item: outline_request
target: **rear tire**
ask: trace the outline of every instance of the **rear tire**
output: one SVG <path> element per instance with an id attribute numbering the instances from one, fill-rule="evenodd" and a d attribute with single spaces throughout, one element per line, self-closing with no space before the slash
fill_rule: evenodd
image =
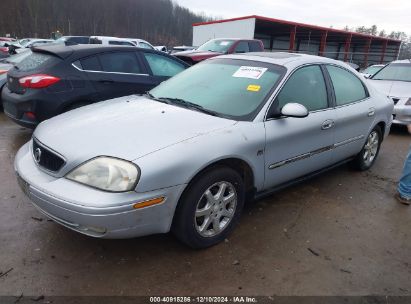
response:
<path id="1" fill-rule="evenodd" d="M 177 238 L 187 245 L 193 248 L 204 248 L 212 246 L 224 240 L 231 232 L 238 222 L 244 205 L 245 196 L 244 183 L 240 175 L 235 171 L 226 167 L 218 167 L 205 172 L 190 185 L 181 198 L 177 207 L 173 221 L 172 231 Z"/>
<path id="2" fill-rule="evenodd" d="M 382 140 L 382 132 L 380 126 L 375 126 L 368 136 L 365 143 L 363 148 L 360 152 L 355 158 L 352 162 L 354 168 L 360 171 L 364 171 L 370 169 L 374 163 L 377 158 Z"/>

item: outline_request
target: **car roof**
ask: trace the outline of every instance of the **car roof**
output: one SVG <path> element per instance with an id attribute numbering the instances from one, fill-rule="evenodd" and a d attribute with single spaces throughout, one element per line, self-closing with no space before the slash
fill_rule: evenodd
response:
<path id="1" fill-rule="evenodd" d="M 402 60 L 397 60 L 390 63 L 411 63 L 411 59 L 406 59 Z"/>
<path id="2" fill-rule="evenodd" d="M 39 46 L 31 48 L 32 52 L 48 53 L 56 56 L 64 60 L 74 54 L 72 59 L 74 60 L 96 54 L 97 53 L 126 50 L 127 51 L 134 51 L 138 50 L 146 52 L 150 52 L 160 54 L 164 56 L 172 58 L 185 66 L 188 66 L 188 64 L 181 60 L 173 56 L 167 54 L 163 52 L 152 49 L 141 48 L 134 46 L 111 45 L 89 44 L 79 44 L 67 46 L 64 44 L 53 44 L 51 45 Z"/>
<path id="3" fill-rule="evenodd" d="M 353 70 L 349 65 L 341 61 L 336 60 L 324 57 L 298 53 L 276 52 L 249 52 L 251 53 L 239 54 L 235 54 L 220 56 L 216 58 L 242 59 L 247 60 L 259 61 L 278 65 L 287 66 L 298 66 L 303 64 L 312 63 L 330 63 L 335 64 L 346 67 Z"/>

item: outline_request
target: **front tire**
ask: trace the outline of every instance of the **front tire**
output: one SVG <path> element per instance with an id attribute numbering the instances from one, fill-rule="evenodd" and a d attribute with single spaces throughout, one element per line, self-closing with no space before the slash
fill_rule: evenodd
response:
<path id="1" fill-rule="evenodd" d="M 375 126 L 368 136 L 365 144 L 363 148 L 353 161 L 354 168 L 358 170 L 363 171 L 370 169 L 374 163 L 377 157 L 379 152 L 382 139 L 382 132 L 380 126 Z"/>
<path id="2" fill-rule="evenodd" d="M 181 198 L 177 207 L 173 222 L 172 231 L 178 239 L 187 245 L 193 248 L 204 248 L 212 246 L 224 240 L 231 232 L 238 222 L 243 208 L 245 197 L 244 184 L 240 175 L 235 171 L 226 167 L 218 167 L 205 172 L 190 185 Z"/>

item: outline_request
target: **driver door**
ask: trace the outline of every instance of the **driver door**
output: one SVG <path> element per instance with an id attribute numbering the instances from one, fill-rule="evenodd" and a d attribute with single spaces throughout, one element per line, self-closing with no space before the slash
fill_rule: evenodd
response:
<path id="1" fill-rule="evenodd" d="M 332 151 L 334 143 L 334 128 L 335 114 L 331 104 L 330 92 L 327 88 L 322 69 L 319 65 L 309 65 L 298 69 L 291 75 L 278 94 L 269 111 L 265 122 L 266 138 L 265 161 L 265 189 L 271 188 L 331 165 L 332 159 Z M 286 104 L 291 102 L 303 104 L 309 111 L 309 115 L 303 118 L 285 117 L 281 115 L 281 108 Z"/>

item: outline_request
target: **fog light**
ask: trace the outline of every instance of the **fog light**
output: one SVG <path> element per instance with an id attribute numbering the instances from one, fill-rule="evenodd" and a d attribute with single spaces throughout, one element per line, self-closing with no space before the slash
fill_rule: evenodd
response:
<path id="1" fill-rule="evenodd" d="M 135 203 L 133 206 L 134 209 L 139 209 L 154 205 L 159 204 L 165 201 L 165 199 L 164 197 L 161 197 L 157 198 L 141 202 Z"/>

